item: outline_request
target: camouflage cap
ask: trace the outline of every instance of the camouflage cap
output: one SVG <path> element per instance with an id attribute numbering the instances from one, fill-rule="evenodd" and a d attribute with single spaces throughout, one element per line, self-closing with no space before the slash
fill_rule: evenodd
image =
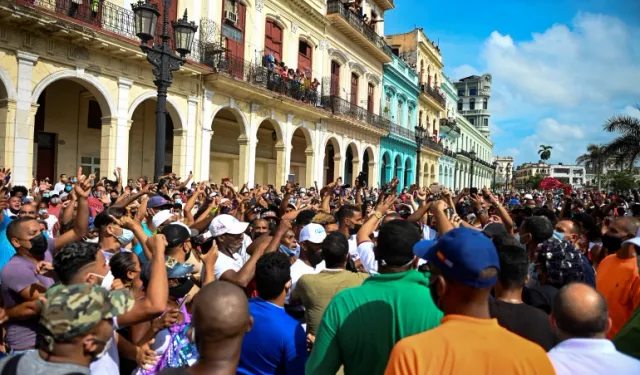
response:
<path id="1" fill-rule="evenodd" d="M 123 314 L 131 309 L 134 304 L 134 299 L 128 290 L 109 291 L 99 286 L 87 283 L 70 285 L 60 285 L 50 288 L 45 295 L 46 303 L 42 306 L 40 324 L 49 331 L 56 341 L 64 341 L 86 333 L 102 320 L 109 319 Z"/>

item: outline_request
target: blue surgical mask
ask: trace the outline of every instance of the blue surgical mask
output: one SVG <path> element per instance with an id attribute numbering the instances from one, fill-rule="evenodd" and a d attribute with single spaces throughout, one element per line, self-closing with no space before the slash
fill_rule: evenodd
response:
<path id="1" fill-rule="evenodd" d="M 50 194 L 48 193 L 43 193 L 43 197 L 45 198 L 49 198 L 50 196 Z"/>
<path id="2" fill-rule="evenodd" d="M 65 186 L 65 190 L 66 192 L 70 192 L 72 189 L 72 187 L 70 186 Z"/>
<path id="3" fill-rule="evenodd" d="M 563 233 L 559 233 L 561 232 L 554 231 L 553 236 L 555 238 L 559 240 L 563 240 L 565 238 L 565 234 Z"/>
<path id="4" fill-rule="evenodd" d="M 47 213 L 48 211 L 46 209 L 42 209 L 40 210 L 39 211 L 39 215 L 43 215 Z"/>
<path id="5" fill-rule="evenodd" d="M 279 251 L 289 256 L 290 257 L 296 256 L 296 252 L 288 248 L 284 245 L 280 244 L 279 247 Z"/>
<path id="6" fill-rule="evenodd" d="M 126 246 L 128 244 L 132 242 L 135 236 L 133 232 L 132 231 L 125 228 L 121 229 L 123 231 L 121 235 L 117 236 L 117 240 L 121 243 L 122 246 Z"/>
<path id="7" fill-rule="evenodd" d="M 177 204 L 181 204 L 183 203 L 182 200 L 183 199 L 177 198 L 173 201 Z"/>

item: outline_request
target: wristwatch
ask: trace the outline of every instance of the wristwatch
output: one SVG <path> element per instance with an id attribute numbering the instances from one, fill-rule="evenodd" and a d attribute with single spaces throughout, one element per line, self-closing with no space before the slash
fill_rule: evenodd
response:
<path id="1" fill-rule="evenodd" d="M 377 211 L 375 211 L 374 215 L 377 219 L 381 219 L 384 215 L 381 213 Z"/>

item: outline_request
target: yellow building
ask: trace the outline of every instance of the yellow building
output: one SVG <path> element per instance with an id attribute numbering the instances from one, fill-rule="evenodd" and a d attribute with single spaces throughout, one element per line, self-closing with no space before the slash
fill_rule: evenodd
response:
<path id="1" fill-rule="evenodd" d="M 426 135 L 421 154 L 422 173 L 418 175 L 420 185 L 428 185 L 438 181 L 438 159 L 443 152 L 439 129 L 441 118 L 445 117 L 446 107 L 446 100 L 440 89 L 442 81 L 442 56 L 440 50 L 424 33 L 423 28 L 417 28 L 407 33 L 391 35 L 386 37 L 387 43 L 393 48 L 397 49 L 400 57 L 410 64 L 418 73 L 421 92 L 419 98 L 419 124 L 426 129 Z"/>
<path id="2" fill-rule="evenodd" d="M 550 166 L 543 162 L 538 162 L 536 163 L 525 163 L 517 167 L 515 173 L 515 187 L 520 188 L 524 187 L 526 182 L 530 177 L 538 175 L 547 176 L 549 175 L 549 170 Z"/>
<path id="3" fill-rule="evenodd" d="M 310 187 L 343 176 L 346 183 L 352 182 L 361 170 L 367 174 L 369 184 L 378 185 L 379 139 L 389 131 L 379 114 L 383 63 L 391 61 L 391 51 L 383 41 L 383 22 L 366 22 L 338 0 L 295 0 L 285 1 L 241 0 L 182 0 L 173 3 L 168 13 L 173 20 L 187 9 L 190 19 L 200 26 L 187 64 L 174 73 L 168 96 L 166 169 L 185 177 L 191 170 L 196 180 L 231 178 L 236 183 L 283 185 L 288 178 Z M 32 179 L 72 173 L 79 165 L 87 172 L 109 177 L 114 167 L 121 167 L 126 179 L 154 173 L 156 88 L 150 64 L 138 47 L 129 0 L 76 3 L 71 0 L 0 0 L 0 165 L 14 169 L 14 184 L 30 185 Z M 385 11 L 394 7 L 390 0 L 363 1 L 362 13 L 370 19 L 382 21 Z M 276 61 L 294 70 L 295 77 L 284 77 L 272 67 Z"/>

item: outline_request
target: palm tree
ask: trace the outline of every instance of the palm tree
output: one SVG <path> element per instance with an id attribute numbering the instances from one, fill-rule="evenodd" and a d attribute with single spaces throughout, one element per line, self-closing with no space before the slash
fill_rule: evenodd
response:
<path id="1" fill-rule="evenodd" d="M 605 146 L 604 153 L 613 159 L 615 163 L 627 166 L 631 171 L 640 157 L 640 118 L 629 116 L 614 116 L 607 121 L 603 128 L 608 132 L 616 132 L 621 133 L 619 136 Z M 637 107 L 640 111 L 640 106 Z"/>
<path id="2" fill-rule="evenodd" d="M 595 172 L 599 191 L 601 188 L 601 176 L 606 162 L 608 157 L 605 153 L 605 146 L 603 146 L 592 144 L 587 145 L 587 153 L 580 155 L 576 160 L 576 164 L 584 164 L 586 168 L 595 170 Z"/>
<path id="3" fill-rule="evenodd" d="M 540 149 L 538 152 L 542 161 L 546 161 L 546 160 L 550 159 L 552 146 L 540 145 Z"/>

